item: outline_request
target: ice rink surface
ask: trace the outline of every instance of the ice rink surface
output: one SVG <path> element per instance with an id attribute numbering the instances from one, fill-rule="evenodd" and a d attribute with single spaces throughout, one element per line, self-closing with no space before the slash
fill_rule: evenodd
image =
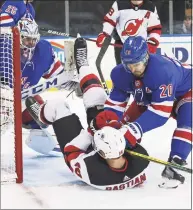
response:
<path id="1" fill-rule="evenodd" d="M 23 138 L 24 180 L 23 184 L 7 184 L 1 186 L 1 209 L 9 208 L 10 209 L 98 209 L 102 208 L 109 209 L 191 209 L 192 190 L 192 178 L 189 174 L 185 174 L 186 179 L 185 184 L 180 186 L 176 189 L 160 189 L 158 185 L 162 179 L 160 175 L 164 167 L 164 166 L 150 162 L 147 172 L 147 181 L 140 187 L 132 189 L 128 189 L 123 191 L 103 191 L 95 189 L 77 180 L 71 173 L 64 162 L 63 157 L 45 156 L 37 153 L 28 148 L 25 144 L 25 139 L 28 133 L 24 130 Z M 170 119 L 165 125 L 148 133 L 145 134 L 142 141 L 142 145 L 146 148 L 150 156 L 158 158 L 163 160 L 167 160 L 170 149 L 171 138 L 176 125 L 174 120 Z M 73 94 L 67 98 L 72 109 L 72 112 L 76 112 L 85 126 L 86 126 L 85 113 L 82 101 Z M 42 95 L 44 99 L 53 100 L 57 100 L 57 98 L 61 98 L 65 99 L 67 92 L 57 92 L 47 92 Z M 189 155 L 187 167 L 191 167 L 192 157 Z M 52 128 L 48 129 L 52 134 L 53 132 Z"/>

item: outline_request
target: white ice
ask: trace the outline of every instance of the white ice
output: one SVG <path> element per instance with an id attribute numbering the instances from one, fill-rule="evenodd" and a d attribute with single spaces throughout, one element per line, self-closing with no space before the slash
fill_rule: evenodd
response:
<path id="1" fill-rule="evenodd" d="M 161 179 L 160 175 L 164 167 L 164 166 L 154 163 L 150 163 L 147 173 L 147 180 L 142 187 L 139 188 L 121 191 L 103 191 L 95 189 L 77 180 L 71 173 L 67 167 L 62 157 L 49 157 L 38 154 L 27 147 L 24 142 L 27 135 L 26 130 L 23 135 L 24 173 L 24 180 L 23 184 L 7 184 L 1 186 L 1 208 L 4 209 L 93 209 L 91 208 L 98 209 L 102 208 L 109 209 L 191 209 L 191 201 L 192 197 L 191 184 L 192 178 L 189 174 L 185 174 L 186 179 L 185 184 L 180 186 L 176 189 L 169 190 L 167 189 L 160 189 L 158 185 Z M 142 143 L 149 153 L 149 155 L 163 160 L 167 160 L 170 149 L 170 146 L 172 134 L 175 127 L 175 121 L 170 119 L 167 124 L 146 134 L 145 135 Z M 67 99 L 71 105 L 72 111 L 76 112 L 83 121 L 84 126 L 86 126 L 84 107 L 83 108 L 82 100 L 71 95 Z M 55 100 L 58 98 L 66 98 L 66 92 L 48 92 L 43 94 L 43 98 Z M 188 157 L 188 167 L 191 167 L 191 157 Z M 50 127 L 50 132 L 54 132 Z"/>

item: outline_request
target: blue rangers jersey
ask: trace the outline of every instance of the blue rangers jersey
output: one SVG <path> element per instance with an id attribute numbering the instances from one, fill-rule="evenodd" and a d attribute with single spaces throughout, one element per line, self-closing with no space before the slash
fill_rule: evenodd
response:
<path id="1" fill-rule="evenodd" d="M 23 18 L 27 18 L 34 19 L 35 17 L 35 11 L 32 5 L 32 4 L 29 3 L 25 4 L 23 0 L 14 0 L 12 1 L 6 0 L 2 5 L 0 9 L 0 27 L 6 27 L 10 26 L 11 27 L 17 25 L 18 21 L 22 19 Z"/>
<path id="2" fill-rule="evenodd" d="M 22 74 L 21 81 L 22 89 L 24 89 L 28 88 L 37 84 L 42 77 L 46 79 L 50 78 L 61 73 L 64 70 L 62 65 L 60 61 L 56 58 L 53 50 L 51 45 L 48 41 L 44 40 L 40 40 L 37 44 L 33 53 L 31 60 L 27 60 L 27 62 L 22 62 L 21 60 L 21 70 Z M 3 79 L 3 77 L 8 78 L 9 81 L 4 82 L 10 86 L 12 86 L 12 73 L 10 72 L 5 72 L 10 70 L 11 72 L 12 68 L 4 68 L 4 67 L 0 65 L 0 75 Z M 9 78 L 4 75 L 8 75 L 9 73 Z M 0 57 L 0 61 L 4 58 Z"/>
<path id="3" fill-rule="evenodd" d="M 143 133 L 163 125 L 168 119 L 171 113 L 173 106 L 174 100 L 182 96 L 186 93 L 191 90 L 192 86 L 191 82 L 192 74 L 190 66 L 184 66 L 178 61 L 167 57 L 154 54 L 150 54 L 149 60 L 143 78 L 139 79 L 134 77 L 134 75 L 128 72 L 126 72 L 122 64 L 119 65 L 114 68 L 111 73 L 111 78 L 113 83 L 113 87 L 109 97 L 105 104 L 105 109 L 109 109 L 115 111 L 121 119 L 122 117 L 131 94 L 133 95 L 135 101 L 140 105 L 147 106 L 147 110 L 135 121 L 141 126 Z M 147 119 L 152 119 L 147 122 Z"/>

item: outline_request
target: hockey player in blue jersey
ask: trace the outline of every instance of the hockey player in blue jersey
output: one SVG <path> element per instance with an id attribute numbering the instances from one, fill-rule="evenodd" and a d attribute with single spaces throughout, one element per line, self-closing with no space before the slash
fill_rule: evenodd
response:
<path id="1" fill-rule="evenodd" d="M 20 41 L 21 63 L 21 86 L 22 90 L 24 90 L 35 85 L 39 82 L 41 78 L 48 79 L 57 75 L 61 74 L 62 81 L 73 79 L 74 75 L 74 72 L 70 72 L 72 77 L 70 78 L 69 74 L 65 74 L 64 68 L 60 61 L 55 55 L 51 45 L 48 41 L 44 40 L 40 40 L 40 35 L 38 30 L 38 26 L 35 21 L 27 18 L 19 20 L 18 25 L 20 32 Z M 39 140 L 38 135 L 40 138 L 44 138 L 45 134 L 40 128 L 40 127 L 33 119 L 29 114 L 27 110 L 22 107 L 23 109 L 22 115 L 22 119 L 23 127 L 28 129 L 32 129 L 30 135 L 30 140 L 35 139 L 35 138 Z M 0 70 L 1 84 L 8 86 L 12 88 L 12 82 L 13 80 L 11 72 L 12 68 L 7 68 L 3 65 L 0 65 Z M 10 57 L 10 53 L 7 51 L 3 51 L 5 52 L 0 52 L 0 60 L 2 64 L 6 62 L 5 59 Z M 2 44 L 7 43 L 6 36 L 2 36 L 0 39 L 0 46 L 3 45 L 1 49 L 5 49 L 6 46 Z M 33 97 L 35 97 L 40 103 L 44 102 L 42 98 L 38 95 Z"/>
<path id="2" fill-rule="evenodd" d="M 126 40 L 123 46 L 121 53 L 122 64 L 118 65 L 112 70 L 111 75 L 113 86 L 111 93 L 105 104 L 105 109 L 113 111 L 117 114 L 124 125 L 121 129 L 125 136 L 129 147 L 134 147 L 139 140 L 140 142 L 144 133 L 161 126 L 165 124 L 170 116 L 173 116 L 177 122 L 177 127 L 174 132 L 172 139 L 169 161 L 182 165 L 186 164 L 186 160 L 192 149 L 192 135 L 191 131 L 192 127 L 191 115 L 192 111 L 192 86 L 191 84 L 192 72 L 189 65 L 183 65 L 178 61 L 168 57 L 154 54 L 149 54 L 146 42 L 142 37 L 131 37 Z M 180 183 L 184 183 L 185 178 L 175 170 L 167 166 L 162 173 L 162 176 L 170 180 L 175 180 L 176 182 L 171 187 L 175 187 Z M 133 95 L 134 100 L 128 110 L 125 110 L 130 95 Z M 159 187 L 169 187 L 169 183 L 165 182 Z"/>
<path id="3" fill-rule="evenodd" d="M 31 3 L 33 0 L 16 0 L 9 1 L 11 0 L 5 0 L 0 3 L 0 27 L 11 27 L 16 26 L 21 19 L 24 18 L 34 19 L 35 17 L 35 11 Z"/>

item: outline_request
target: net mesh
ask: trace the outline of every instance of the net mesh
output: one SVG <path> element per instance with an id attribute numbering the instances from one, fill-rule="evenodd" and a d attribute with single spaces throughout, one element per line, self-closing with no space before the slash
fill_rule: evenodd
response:
<path id="1" fill-rule="evenodd" d="M 15 122 L 14 124 L 15 118 L 14 109 L 15 105 L 14 100 L 14 88 L 13 90 L 14 82 L 14 77 L 13 70 L 14 72 L 13 52 L 13 34 L 11 28 L 1 28 L 0 33 L 0 121 L 1 143 L 1 182 L 10 182 L 14 181 L 17 177 L 16 171 L 15 150 Z"/>

